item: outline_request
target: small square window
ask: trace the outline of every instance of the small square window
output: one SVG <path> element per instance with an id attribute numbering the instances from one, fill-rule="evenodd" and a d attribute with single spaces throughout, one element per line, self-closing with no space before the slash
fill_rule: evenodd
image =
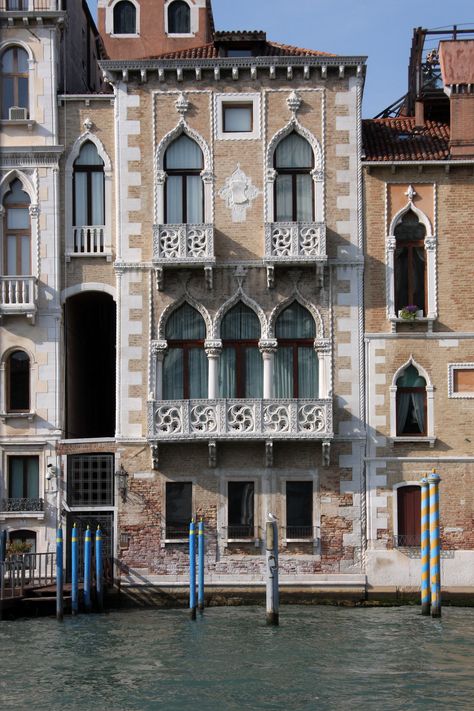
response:
<path id="1" fill-rule="evenodd" d="M 253 131 L 253 104 L 223 104 L 223 129 L 225 133 L 248 133 Z"/>
<path id="2" fill-rule="evenodd" d="M 253 51 L 250 49 L 230 49 L 226 50 L 226 56 L 231 57 L 250 57 L 254 56 Z"/>
<path id="3" fill-rule="evenodd" d="M 448 364 L 448 395 L 452 398 L 474 398 L 474 363 L 460 363 L 456 364 Z"/>

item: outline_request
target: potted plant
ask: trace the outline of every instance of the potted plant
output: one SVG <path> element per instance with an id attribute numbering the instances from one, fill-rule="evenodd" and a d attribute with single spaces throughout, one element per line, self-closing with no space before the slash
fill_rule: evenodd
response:
<path id="1" fill-rule="evenodd" d="M 406 305 L 403 309 L 399 310 L 398 314 L 399 318 L 404 320 L 413 321 L 417 319 L 423 317 L 423 311 L 419 309 L 417 305 Z"/>
<path id="2" fill-rule="evenodd" d="M 23 554 L 29 553 L 31 550 L 31 544 L 25 541 L 15 540 L 8 543 L 6 550 L 7 559 L 9 559 L 13 562 L 18 562 L 22 560 Z"/>

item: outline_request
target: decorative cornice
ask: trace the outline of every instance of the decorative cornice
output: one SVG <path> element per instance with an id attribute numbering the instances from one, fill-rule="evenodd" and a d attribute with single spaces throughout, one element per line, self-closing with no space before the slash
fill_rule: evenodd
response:
<path id="1" fill-rule="evenodd" d="M 54 147 L 41 147 L 41 150 L 37 150 L 33 147 L 22 149 L 17 147 L 13 148 L 4 148 L 0 149 L 0 168 L 20 167 L 37 167 L 50 166 L 57 167 L 61 156 L 64 150 L 63 146 L 56 146 Z"/>

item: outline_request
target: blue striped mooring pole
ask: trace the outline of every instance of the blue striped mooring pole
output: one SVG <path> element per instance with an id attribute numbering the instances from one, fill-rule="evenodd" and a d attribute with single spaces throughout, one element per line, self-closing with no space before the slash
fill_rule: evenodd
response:
<path id="1" fill-rule="evenodd" d="M 196 540 L 195 542 L 196 534 L 194 518 L 191 520 L 189 532 L 189 556 L 190 578 L 190 596 L 189 601 L 190 615 L 192 620 L 196 620 Z"/>
<path id="2" fill-rule="evenodd" d="M 63 562 L 63 534 L 62 529 L 60 526 L 57 530 L 56 545 L 56 616 L 58 621 L 63 621 L 63 589 L 64 585 Z"/>
<path id="3" fill-rule="evenodd" d="M 84 605 L 86 612 L 90 612 L 92 607 L 91 596 L 91 567 L 92 549 L 91 532 L 88 524 L 85 534 L 84 543 Z"/>
<path id="4" fill-rule="evenodd" d="M 439 520 L 439 483 L 441 479 L 434 469 L 428 477 L 429 487 L 429 507 L 430 511 L 429 515 L 430 527 L 430 570 L 431 592 L 431 613 L 432 617 L 441 617 L 441 596 L 440 573 L 440 543 Z"/>
<path id="5" fill-rule="evenodd" d="M 79 599 L 78 582 L 79 578 L 78 573 L 78 540 L 76 523 L 74 523 L 71 536 L 71 610 L 73 615 L 78 614 L 79 604 Z"/>
<path id="6" fill-rule="evenodd" d="M 97 527 L 95 538 L 95 553 L 96 575 L 96 588 L 97 608 L 101 613 L 103 610 L 103 563 L 102 559 L 103 547 L 102 533 L 99 524 Z"/>
<path id="7" fill-rule="evenodd" d="M 431 596 L 430 591 L 430 542 L 429 519 L 429 482 L 424 476 L 421 480 L 421 609 L 422 615 L 430 615 Z"/>
<path id="8" fill-rule="evenodd" d="M 201 613 L 204 611 L 204 555 L 205 549 L 204 528 L 204 524 L 201 518 L 198 527 L 198 608 Z"/>

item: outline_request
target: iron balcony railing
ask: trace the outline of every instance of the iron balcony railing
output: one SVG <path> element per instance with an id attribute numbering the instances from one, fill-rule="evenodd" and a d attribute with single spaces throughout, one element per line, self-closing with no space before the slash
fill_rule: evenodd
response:
<path id="1" fill-rule="evenodd" d="M 289 263 L 323 261 L 327 260 L 326 247 L 326 228 L 324 223 L 302 222 L 278 222 L 274 223 L 267 223 L 265 227 L 265 260 L 270 263 Z"/>
<path id="2" fill-rule="evenodd" d="M 421 538 L 420 534 L 404 534 L 400 535 L 394 536 L 394 547 L 420 547 L 421 543 Z"/>
<path id="3" fill-rule="evenodd" d="M 153 261 L 157 264 L 165 265 L 180 264 L 211 264 L 215 262 L 214 247 L 214 228 L 212 224 L 168 224 L 164 225 L 153 225 Z"/>
<path id="4" fill-rule="evenodd" d="M 24 498 L 10 498 L 2 499 L 1 503 L 1 507 L 2 512 L 44 512 L 44 500 L 41 498 L 32 498 L 26 497 Z"/>
<path id="5" fill-rule="evenodd" d="M 262 537 L 262 527 L 251 524 L 243 524 L 223 526 L 221 536 L 224 542 L 243 542 L 241 543 L 249 542 L 258 545 Z"/>
<path id="6" fill-rule="evenodd" d="M 164 535 L 165 539 L 170 540 L 187 540 L 189 536 L 189 522 L 188 524 L 178 525 L 174 525 L 166 526 L 164 530 Z"/>
<path id="7" fill-rule="evenodd" d="M 150 401 L 148 413 L 148 435 L 151 440 L 168 441 L 203 439 L 208 440 L 220 439 L 227 440 L 254 439 L 325 439 L 333 435 L 332 403 L 331 399 L 314 400 L 310 399 L 273 399 L 269 400 L 257 399 L 221 399 L 212 400 Z"/>
<path id="8" fill-rule="evenodd" d="M 286 526 L 282 531 L 284 538 L 288 541 L 294 540 L 298 541 L 302 541 L 306 540 L 310 541 L 314 540 L 315 536 L 316 530 L 311 524 L 307 526 Z"/>

